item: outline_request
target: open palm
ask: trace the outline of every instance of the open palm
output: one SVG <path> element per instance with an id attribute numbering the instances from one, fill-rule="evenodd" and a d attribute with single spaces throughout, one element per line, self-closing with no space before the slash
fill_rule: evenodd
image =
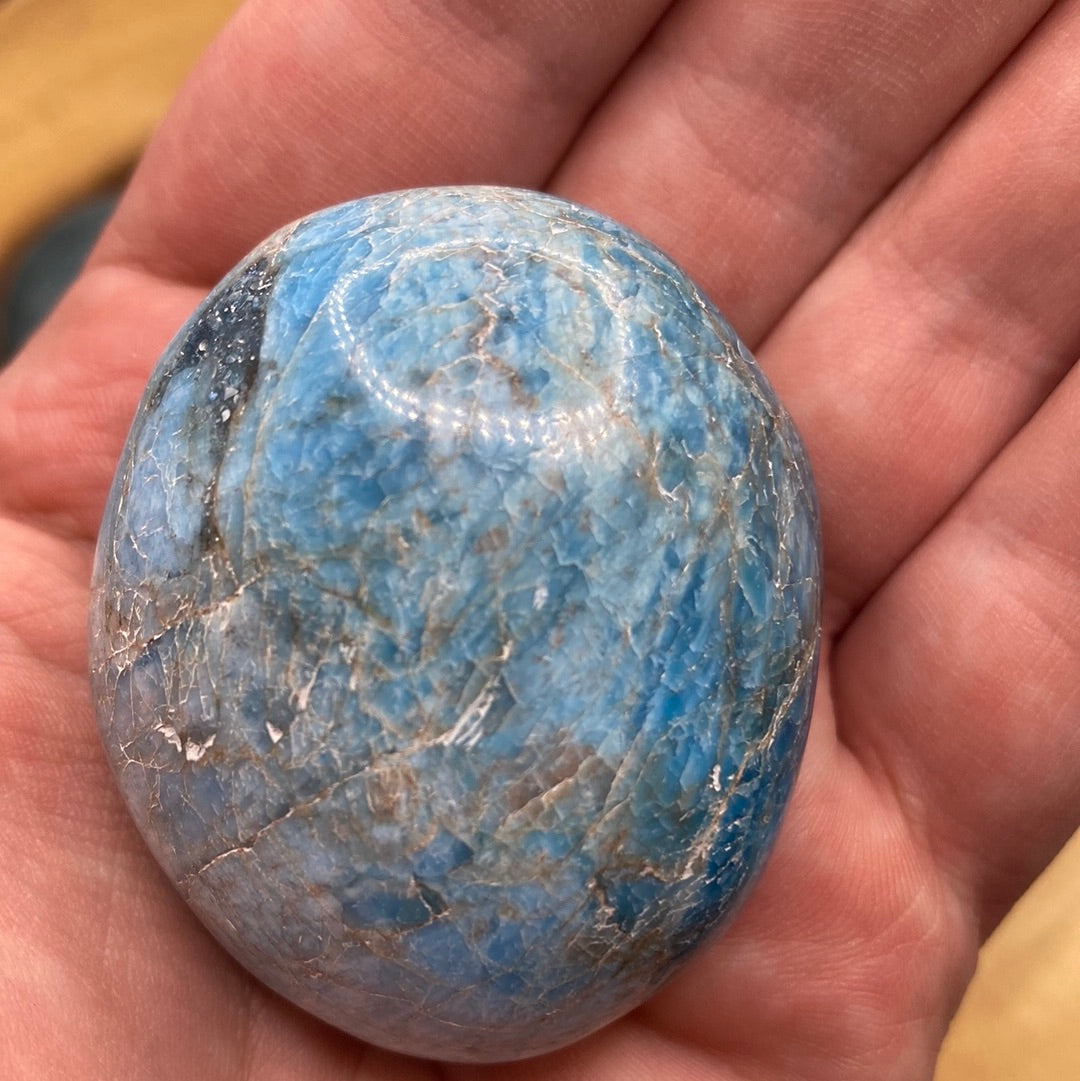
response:
<path id="1" fill-rule="evenodd" d="M 63 307 L 0 379 L 0 1073 L 37 1079 L 320 1078 L 746 1079 L 909 1079 L 927 1076 L 982 939 L 1080 820 L 1080 395 L 1080 71 L 1080 3 L 1073 0 L 813 0 L 418 0 L 388 5 L 369 0 L 251 0 L 205 59 L 141 166 L 113 226 Z M 93 722 L 85 674 L 87 585 L 94 536 L 112 471 L 143 382 L 164 343 L 217 277 L 273 227 L 332 202 L 394 187 L 473 181 L 544 187 L 620 218 L 669 251 L 704 287 L 754 348 L 804 435 L 820 484 L 827 562 L 825 663 L 805 765 L 773 859 L 739 919 L 644 1008 L 569 1050 L 509 1067 L 438 1066 L 363 1047 L 263 991 L 203 933 L 152 863 L 114 792 Z"/>

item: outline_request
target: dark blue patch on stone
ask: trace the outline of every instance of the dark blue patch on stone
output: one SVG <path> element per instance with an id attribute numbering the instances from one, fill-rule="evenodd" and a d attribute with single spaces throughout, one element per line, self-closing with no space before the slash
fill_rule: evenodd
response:
<path id="1" fill-rule="evenodd" d="M 717 311 L 664 255 L 613 221 L 548 196 L 492 187 L 390 193 L 319 213 L 273 236 L 215 290 L 166 352 L 148 386 L 113 486 L 99 544 L 92 612 L 93 681 L 103 738 L 126 801 L 157 858 L 219 941 L 271 987 L 354 1035 L 425 1057 L 495 1061 L 540 1053 L 580 1037 L 643 1001 L 732 910 L 762 865 L 792 786 L 810 713 L 817 656 L 820 558 L 813 487 L 797 436 L 754 363 Z"/>

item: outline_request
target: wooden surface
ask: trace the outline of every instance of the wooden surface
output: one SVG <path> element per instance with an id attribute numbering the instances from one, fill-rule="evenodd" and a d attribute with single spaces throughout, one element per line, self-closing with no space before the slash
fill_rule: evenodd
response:
<path id="1" fill-rule="evenodd" d="M 238 5 L 229 0 L 0 0 L 0 272 L 24 243 L 52 215 L 126 170 L 163 114 L 181 80 L 214 33 Z"/>
<path id="2" fill-rule="evenodd" d="M 939 1061 L 935 1081 L 1080 1081 L 1080 834 L 1076 835 L 1057 859 L 1016 906 L 982 950 L 977 974 L 955 1019 Z"/>
<path id="3" fill-rule="evenodd" d="M 180 81 L 210 37 L 236 6 L 236 0 L 16 0 L 0 0 L 0 272 L 13 253 L 53 214 L 127 168 L 160 118 Z M 1080 1081 L 1080 834 L 1016 908 L 983 950 L 977 976 L 953 1025 L 934 1081 Z"/>

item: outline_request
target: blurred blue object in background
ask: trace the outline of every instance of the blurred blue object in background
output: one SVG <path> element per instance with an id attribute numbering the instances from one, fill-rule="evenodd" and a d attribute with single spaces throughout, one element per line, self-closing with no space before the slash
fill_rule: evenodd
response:
<path id="1" fill-rule="evenodd" d="M 0 365 L 9 359 L 48 315 L 77 275 L 117 203 L 118 193 L 112 192 L 81 204 L 56 219 L 32 244 L 15 268 L 9 287 L 0 299 Z"/>

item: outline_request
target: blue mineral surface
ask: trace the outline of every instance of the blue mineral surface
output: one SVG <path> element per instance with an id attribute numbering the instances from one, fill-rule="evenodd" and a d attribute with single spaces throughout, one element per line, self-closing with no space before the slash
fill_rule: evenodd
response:
<path id="1" fill-rule="evenodd" d="M 496 187 L 403 191 L 334 207 L 276 233 L 217 287 L 168 348 L 151 379 L 124 452 L 100 534 L 92 604 L 92 679 L 105 747 L 130 810 L 160 863 L 201 919 L 242 964 L 283 995 L 352 1034 L 409 1053 L 451 1060 L 500 1060 L 536 1054 L 576 1039 L 641 1002 L 728 913 L 762 864 L 792 785 L 809 718 L 818 648 L 820 553 L 813 485 L 793 427 L 733 330 L 671 260 L 625 228 L 589 210 L 543 195 Z"/>

